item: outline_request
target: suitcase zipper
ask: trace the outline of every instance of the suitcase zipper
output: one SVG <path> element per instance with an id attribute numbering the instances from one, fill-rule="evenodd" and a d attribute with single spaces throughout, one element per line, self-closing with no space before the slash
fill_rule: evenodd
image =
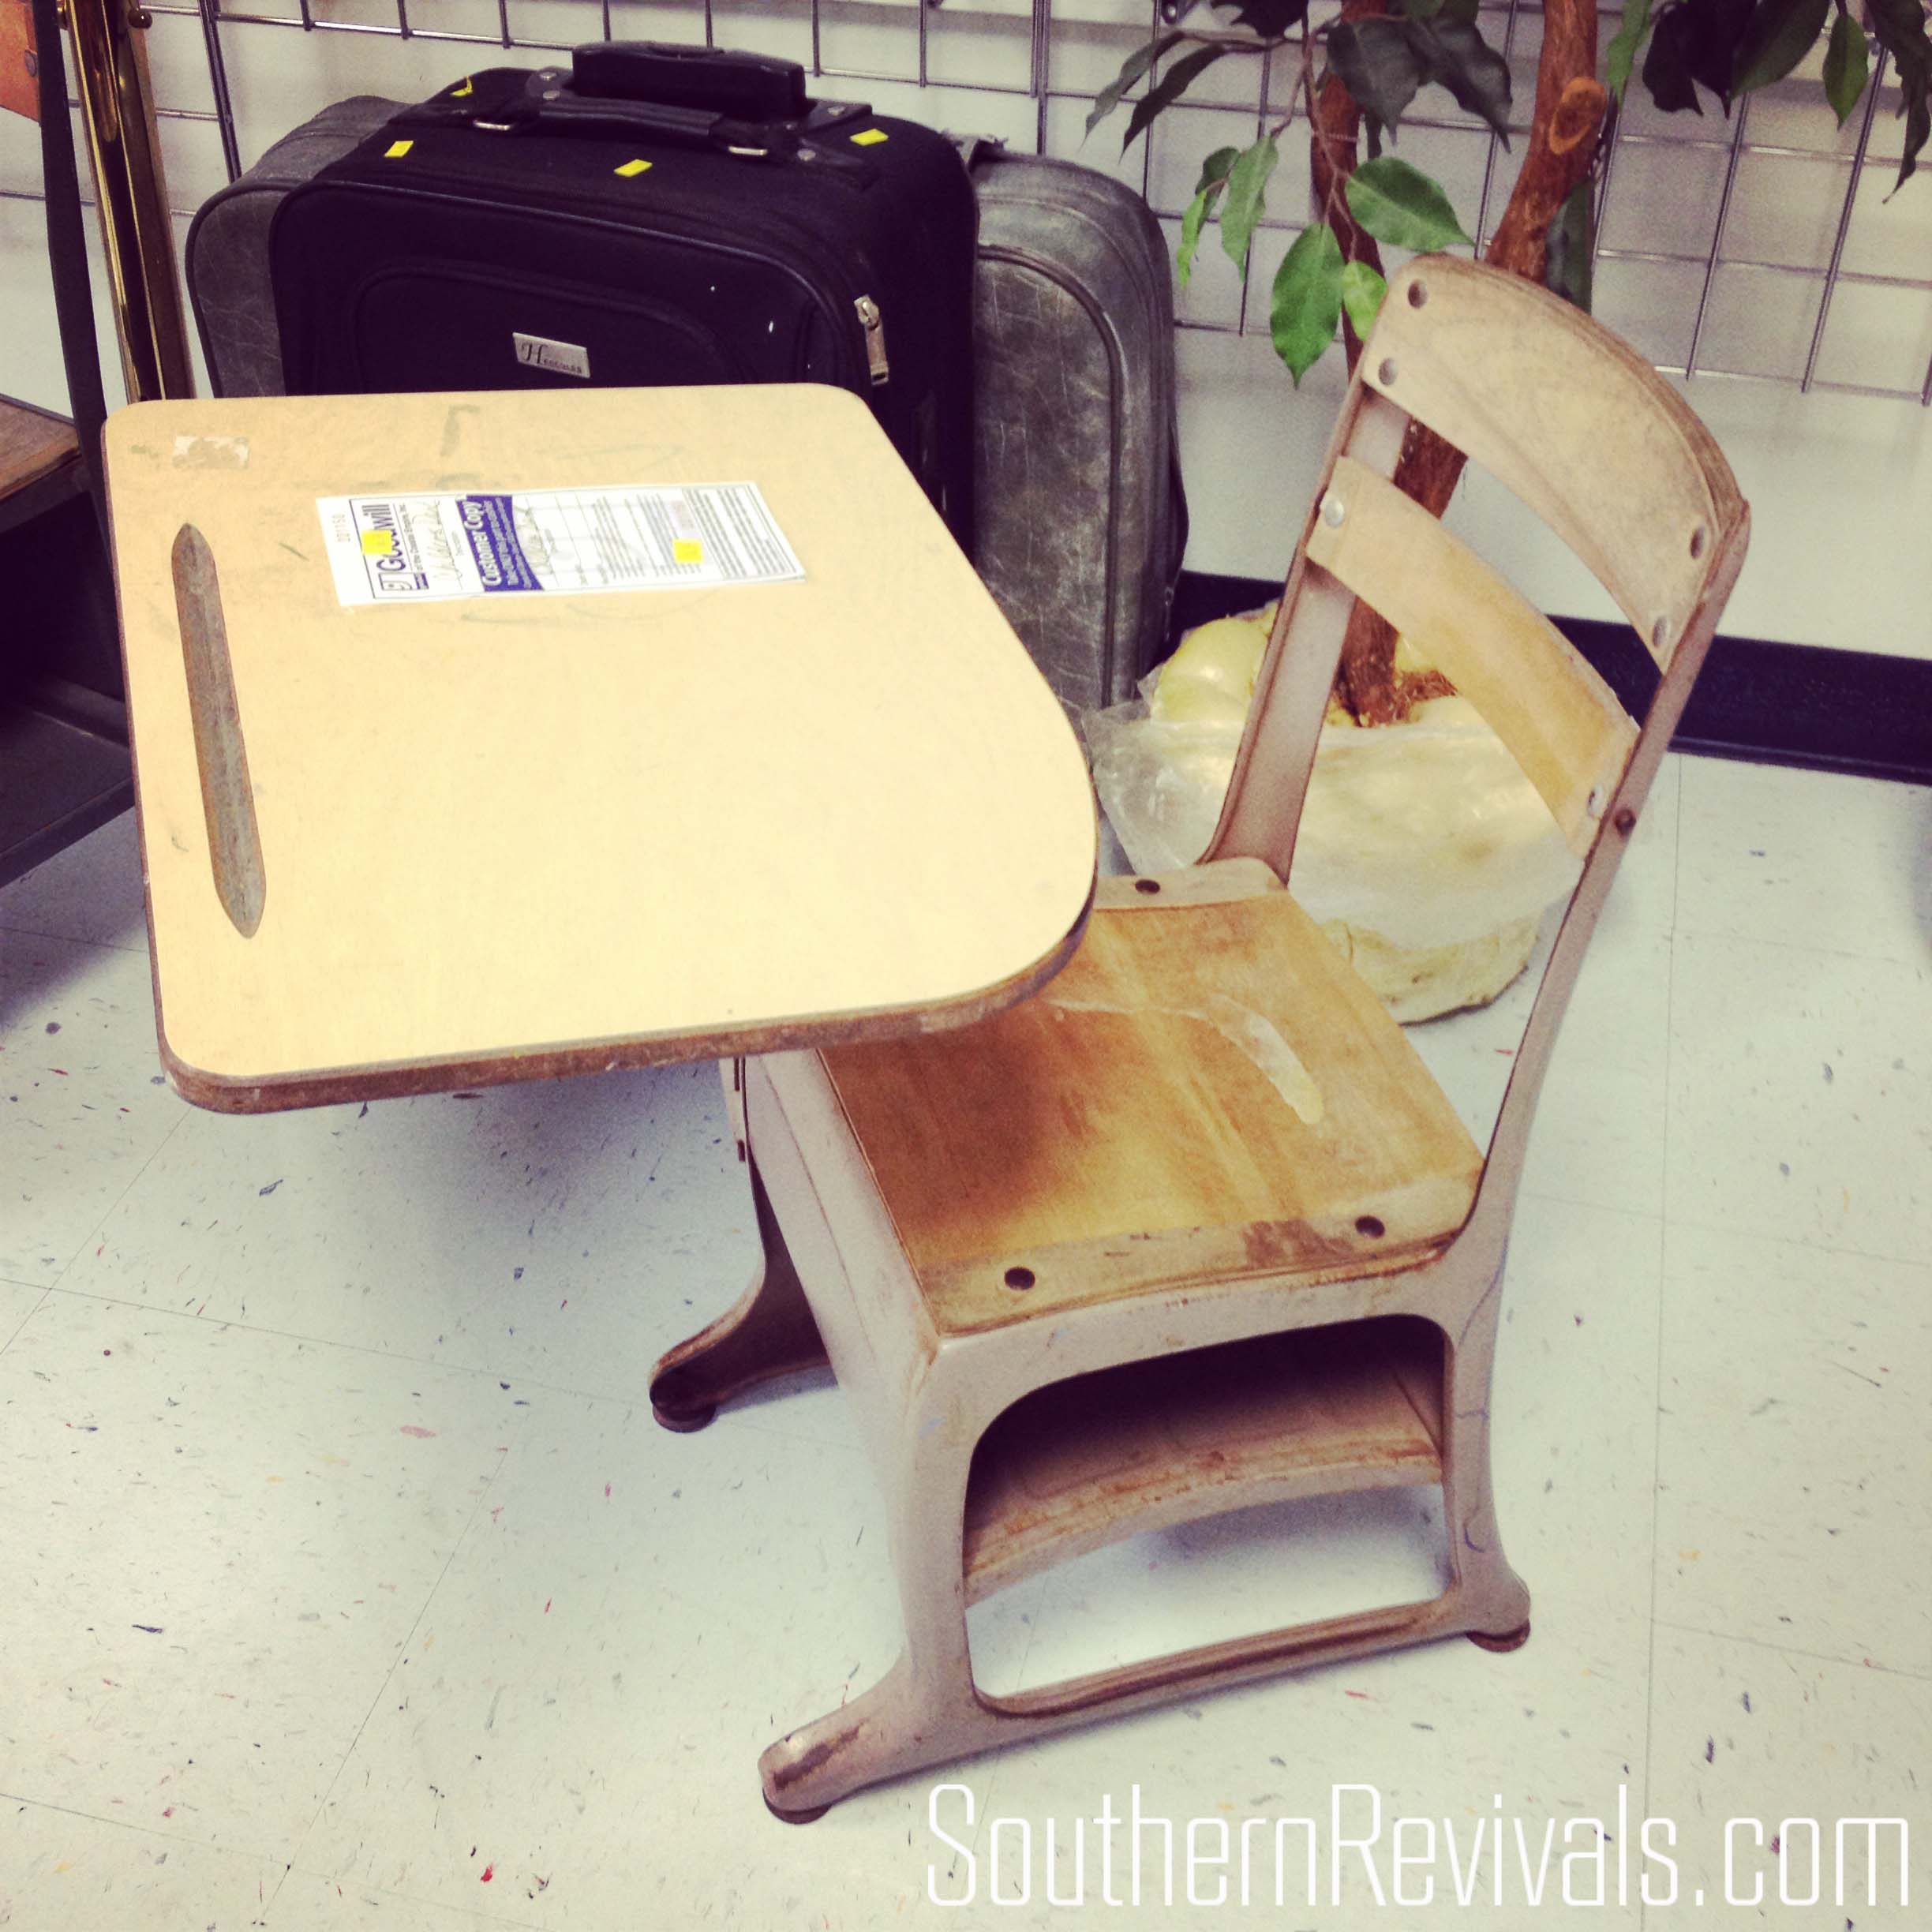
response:
<path id="1" fill-rule="evenodd" d="M 867 361 L 871 384 L 874 388 L 884 384 L 890 378 L 882 313 L 877 303 L 868 294 L 857 297 L 854 306 L 864 333 Z"/>
<path id="2" fill-rule="evenodd" d="M 760 230 L 756 238 L 765 245 L 762 256 L 743 247 L 721 246 L 711 234 L 684 226 L 683 238 L 695 245 L 741 258 L 779 263 L 821 302 L 827 300 L 822 256 L 796 248 L 791 233 L 780 227 Z M 890 376 L 881 308 L 868 294 L 853 298 L 852 305 L 863 335 L 866 367 L 872 388 L 886 385 Z M 424 199 L 449 199 L 468 206 L 477 205 L 475 194 L 462 184 L 425 170 L 412 184 L 412 193 Z M 593 229 L 608 229 L 625 234 L 635 232 L 628 223 L 613 219 L 594 208 L 567 210 L 564 218 Z M 522 214 L 556 214 L 512 197 L 494 204 Z M 352 185 L 361 191 L 380 196 L 399 193 L 395 185 L 356 182 Z M 828 305 L 827 320 L 836 324 L 837 309 Z M 680 232 L 669 222 L 663 222 L 664 233 Z"/>

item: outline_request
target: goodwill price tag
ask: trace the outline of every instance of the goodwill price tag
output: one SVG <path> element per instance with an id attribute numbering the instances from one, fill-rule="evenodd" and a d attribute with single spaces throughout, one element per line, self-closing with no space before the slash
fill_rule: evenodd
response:
<path id="1" fill-rule="evenodd" d="M 679 486 L 613 486 L 582 489 L 361 496 L 317 500 L 339 601 L 345 605 L 425 601 L 497 593 L 568 593 L 765 583 L 802 578 L 805 573 L 754 483 Z"/>

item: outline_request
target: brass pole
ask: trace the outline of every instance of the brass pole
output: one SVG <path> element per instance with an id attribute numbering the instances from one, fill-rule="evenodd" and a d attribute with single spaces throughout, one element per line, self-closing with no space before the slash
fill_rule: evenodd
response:
<path id="1" fill-rule="evenodd" d="M 65 0 L 64 10 L 73 43 L 75 81 L 94 173 L 110 297 L 129 400 L 188 397 L 193 393 L 193 381 L 144 46 L 139 36 L 152 17 L 128 0 Z"/>

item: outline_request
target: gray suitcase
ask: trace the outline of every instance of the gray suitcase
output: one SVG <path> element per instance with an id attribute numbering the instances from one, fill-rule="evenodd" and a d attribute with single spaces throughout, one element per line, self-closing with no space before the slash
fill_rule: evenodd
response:
<path id="1" fill-rule="evenodd" d="M 1162 653 L 1188 530 L 1175 432 L 1174 316 L 1170 266 L 1163 234 L 1143 198 L 1117 180 L 1071 163 L 966 144 L 980 212 L 975 317 L 977 569 L 1069 712 L 1121 702 Z"/>
<path id="2" fill-rule="evenodd" d="M 271 280 L 269 234 L 272 217 L 290 192 L 352 150 L 403 108 L 406 103 L 359 95 L 333 103 L 270 147 L 253 168 L 204 203 L 191 224 L 185 252 L 185 277 L 213 391 L 219 397 L 283 394 L 283 362 Z"/>
<path id="3" fill-rule="evenodd" d="M 1162 232 L 1141 197 L 1119 182 L 1076 164 L 1020 155 L 964 141 L 980 206 L 975 319 L 976 567 L 1062 702 L 1073 712 L 1121 701 L 1160 655 L 1187 531 L 1174 431 L 1174 309 L 1170 267 Z M 213 388 L 219 396 L 279 394 L 283 378 L 269 271 L 269 224 L 287 193 L 358 144 L 406 105 L 378 97 L 355 97 L 335 103 L 271 147 L 255 167 L 202 206 L 187 238 L 186 275 Z"/>

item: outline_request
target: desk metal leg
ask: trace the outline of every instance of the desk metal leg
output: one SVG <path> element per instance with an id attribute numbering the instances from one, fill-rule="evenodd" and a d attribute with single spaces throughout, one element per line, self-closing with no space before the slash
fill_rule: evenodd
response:
<path id="1" fill-rule="evenodd" d="M 653 1415 L 662 1426 L 680 1433 L 702 1428 L 713 1420 L 720 1403 L 761 1382 L 826 1363 L 827 1354 L 754 1160 L 747 1155 L 763 1256 L 745 1294 L 728 1313 L 667 1353 L 653 1369 L 650 1391 Z"/>

